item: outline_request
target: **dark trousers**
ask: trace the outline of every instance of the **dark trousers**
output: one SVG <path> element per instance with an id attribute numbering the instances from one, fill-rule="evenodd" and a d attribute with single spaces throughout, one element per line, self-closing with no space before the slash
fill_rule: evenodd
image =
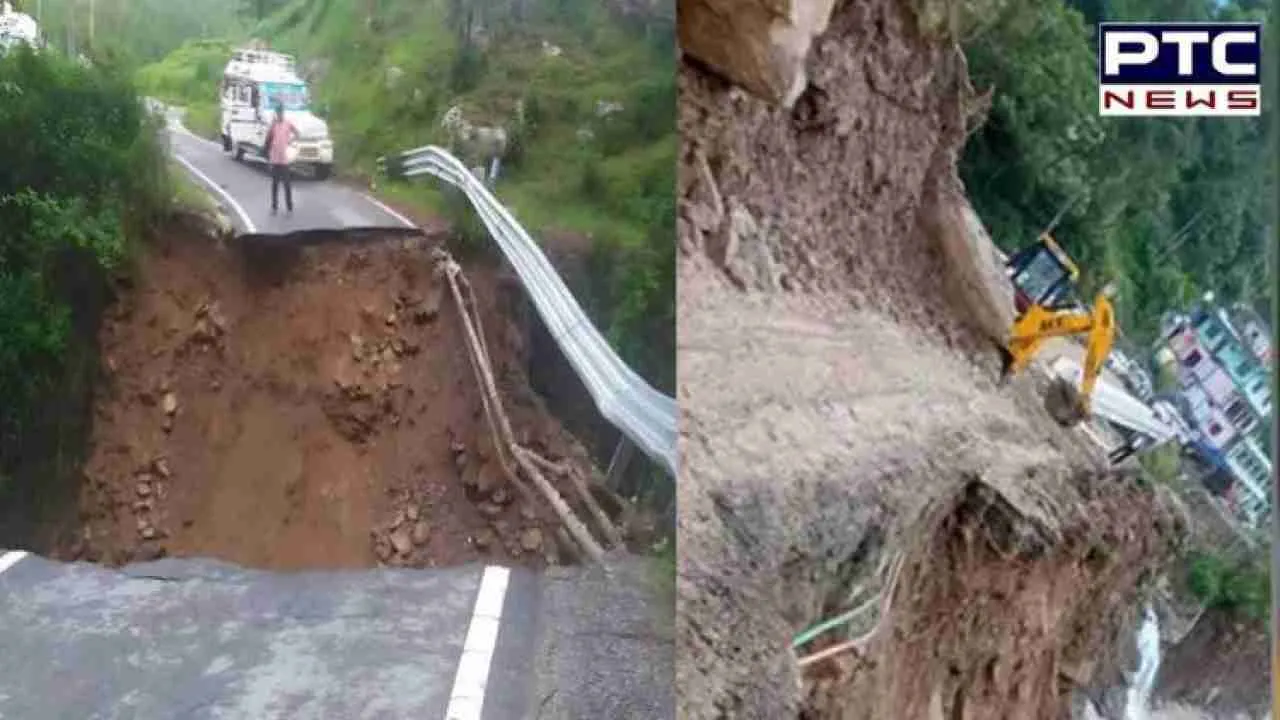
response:
<path id="1" fill-rule="evenodd" d="M 291 175 L 289 166 L 285 164 L 271 164 L 271 170 L 272 184 L 271 197 L 272 211 L 278 210 L 278 197 L 280 184 L 284 185 L 285 193 L 286 207 L 291 213 L 293 209 Z"/>

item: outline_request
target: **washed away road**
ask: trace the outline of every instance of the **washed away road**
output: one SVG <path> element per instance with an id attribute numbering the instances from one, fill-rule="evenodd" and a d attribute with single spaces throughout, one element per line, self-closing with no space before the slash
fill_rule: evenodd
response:
<path id="1" fill-rule="evenodd" d="M 603 565 L 540 571 L 492 566 L 280 573 L 251 570 L 204 558 L 168 559 L 113 569 L 86 563 L 59 563 L 15 549 L 0 548 L 0 720 L 225 718 L 263 720 L 349 719 L 508 720 L 591 718 L 666 720 L 674 718 L 673 676 L 674 571 L 656 560 L 622 554 L 609 557 Z M 413 223 L 365 194 L 332 182 L 296 180 L 294 214 L 270 214 L 270 178 L 251 162 L 235 162 L 215 144 L 183 130 L 174 111 L 169 111 L 168 138 L 172 154 L 225 210 L 238 235 L 289 235 L 304 231 L 411 230 Z"/>

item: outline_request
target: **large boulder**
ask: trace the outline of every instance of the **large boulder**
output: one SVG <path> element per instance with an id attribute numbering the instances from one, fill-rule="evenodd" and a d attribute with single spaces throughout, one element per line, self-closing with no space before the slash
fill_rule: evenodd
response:
<path id="1" fill-rule="evenodd" d="M 1002 345 L 1007 341 L 1010 329 L 1016 317 L 1013 288 L 1007 277 L 1003 259 L 981 220 L 961 191 L 954 183 L 944 182 L 938 186 L 936 200 L 922 217 L 923 229 L 933 235 L 946 258 L 947 275 L 944 280 L 946 292 L 963 308 L 975 330 Z"/>
<path id="2" fill-rule="evenodd" d="M 498 126 L 485 126 L 472 123 L 465 115 L 460 106 L 454 105 L 446 112 L 441 121 L 441 126 L 447 132 L 449 145 L 465 162 L 477 162 L 486 164 L 494 158 L 501 158 L 505 155 L 509 142 L 509 134 L 505 128 Z"/>
<path id="3" fill-rule="evenodd" d="M 682 0 L 679 4 L 678 34 L 682 50 L 734 83 L 770 102 L 789 108 L 802 93 L 807 83 L 805 64 L 813 38 L 825 31 L 836 0 Z"/>

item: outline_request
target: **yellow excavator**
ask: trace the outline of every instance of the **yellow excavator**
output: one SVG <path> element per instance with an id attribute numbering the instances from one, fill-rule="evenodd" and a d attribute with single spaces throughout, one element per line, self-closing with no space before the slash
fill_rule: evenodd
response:
<path id="1" fill-rule="evenodd" d="M 1080 389 L 1064 378 L 1054 378 L 1045 397 L 1045 408 L 1061 426 L 1071 427 L 1088 418 L 1091 412 L 1091 395 L 1114 341 L 1115 327 L 1112 303 L 1113 287 L 1108 284 L 1096 296 L 1090 309 L 1072 300 L 1080 271 L 1053 238 L 1045 233 L 1033 244 L 1018 251 L 1007 262 L 1008 274 L 1015 287 L 1018 314 L 1003 350 L 1002 381 L 1024 369 L 1049 338 L 1086 335 L 1086 350 Z"/>

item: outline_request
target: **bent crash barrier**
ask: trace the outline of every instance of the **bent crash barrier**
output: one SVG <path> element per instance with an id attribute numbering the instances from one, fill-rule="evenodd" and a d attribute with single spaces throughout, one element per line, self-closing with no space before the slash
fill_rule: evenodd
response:
<path id="1" fill-rule="evenodd" d="M 389 177 L 403 179 L 432 175 L 464 193 L 489 233 L 513 267 L 547 328 L 591 395 L 601 415 L 622 432 L 625 437 L 674 478 L 676 471 L 676 401 L 652 387 L 622 360 L 594 326 L 536 242 L 481 181 L 472 174 L 461 161 L 441 147 L 426 146 L 377 160 L 380 168 Z"/>

